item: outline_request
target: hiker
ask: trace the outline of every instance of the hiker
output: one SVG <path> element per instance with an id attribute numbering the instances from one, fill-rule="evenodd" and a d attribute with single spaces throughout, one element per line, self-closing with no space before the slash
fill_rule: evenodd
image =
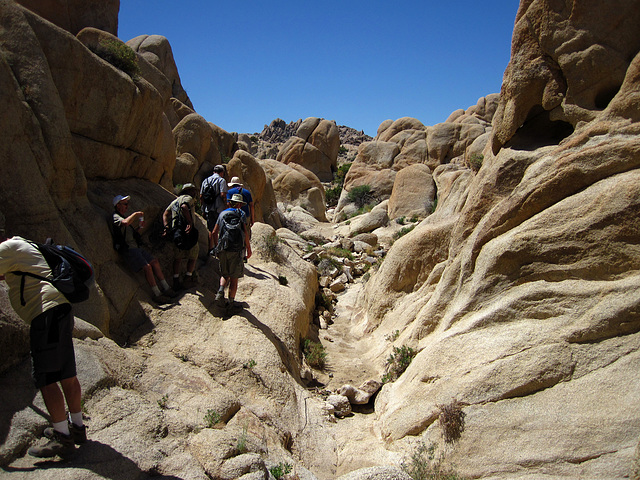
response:
<path id="1" fill-rule="evenodd" d="M 195 185 L 187 183 L 182 188 L 178 197 L 170 203 L 163 214 L 164 236 L 171 234 L 173 238 L 175 255 L 173 266 L 173 289 L 177 291 L 185 288 L 189 288 L 197 284 L 195 269 L 199 252 L 198 237 L 198 232 L 194 224 L 195 219 L 194 208 L 198 191 Z M 185 258 L 187 262 L 186 273 L 183 281 L 180 278 L 182 263 Z"/>
<path id="2" fill-rule="evenodd" d="M 234 194 L 229 203 L 230 207 L 220 214 L 212 233 L 220 265 L 221 275 L 219 289 L 215 298 L 216 305 L 222 308 L 225 304 L 225 286 L 229 284 L 228 302 L 227 307 L 230 312 L 240 307 L 235 301 L 238 284 L 238 279 L 244 275 L 243 251 L 246 251 L 246 256 L 251 258 L 251 251 L 249 235 L 248 220 L 241 208 L 245 203 L 241 194 Z"/>
<path id="3" fill-rule="evenodd" d="M 241 208 L 247 218 L 249 225 L 248 231 L 249 239 L 251 238 L 251 228 L 254 224 L 254 206 L 252 196 L 249 190 L 245 189 L 240 181 L 239 177 L 233 177 L 228 184 L 229 188 L 227 192 L 227 202 L 229 202 L 234 194 L 241 194 L 245 203 Z M 243 255 L 244 262 L 246 263 L 247 259 L 246 255 Z"/>
<path id="4" fill-rule="evenodd" d="M 229 202 L 234 194 L 241 194 L 245 203 L 241 208 L 249 222 L 249 227 L 253 226 L 255 222 L 254 217 L 254 205 L 252 196 L 249 190 L 245 189 L 240 181 L 239 177 L 233 177 L 228 184 L 229 189 L 226 194 L 227 202 Z"/>
<path id="5" fill-rule="evenodd" d="M 213 252 L 213 248 L 214 244 L 212 234 L 213 229 L 220 213 L 227 208 L 227 201 L 226 194 L 228 190 L 227 182 L 225 178 L 226 172 L 223 165 L 216 165 L 211 176 L 205 179 L 201 185 L 200 196 L 204 216 L 207 222 L 207 228 L 209 233 L 208 252 L 210 256 Z"/>
<path id="6" fill-rule="evenodd" d="M 65 457 L 74 453 L 76 444 L 86 443 L 87 437 L 81 409 L 81 387 L 77 377 L 75 357 L 72 335 L 74 320 L 70 303 L 51 283 L 26 275 L 11 274 L 18 271 L 26 272 L 44 277 L 51 276 L 51 269 L 40 251 L 26 239 L 16 236 L 8 239 L 5 235 L 4 217 L 0 213 L 0 280 L 5 280 L 8 286 L 11 305 L 16 312 L 30 327 L 30 346 L 32 362 L 32 375 L 36 387 L 40 390 L 52 424 L 44 433 L 49 440 L 45 445 L 32 447 L 27 451 L 31 456 L 47 458 L 59 455 Z M 67 418 L 65 400 L 70 413 Z"/>
<path id="7" fill-rule="evenodd" d="M 160 305 L 169 303 L 176 294 L 166 280 L 158 260 L 145 250 L 139 247 L 141 240 L 139 232 L 144 226 L 144 211 L 137 211 L 126 217 L 129 206 L 130 196 L 117 195 L 113 199 L 114 212 L 112 216 L 112 222 L 111 229 L 114 249 L 123 257 L 128 267 L 136 273 L 143 269 L 147 281 L 153 293 L 153 300 Z M 138 247 L 131 247 L 132 238 Z M 164 291 L 161 292 L 155 277 Z"/>

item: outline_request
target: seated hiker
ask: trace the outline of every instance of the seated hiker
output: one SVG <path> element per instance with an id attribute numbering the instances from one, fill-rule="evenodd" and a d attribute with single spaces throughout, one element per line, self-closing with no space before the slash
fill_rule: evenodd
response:
<path id="1" fill-rule="evenodd" d="M 198 231 L 194 224 L 195 219 L 194 208 L 198 191 L 194 184 L 187 183 L 182 188 L 178 197 L 170 203 L 163 213 L 164 235 L 166 237 L 170 235 L 174 245 L 173 286 L 175 290 L 192 287 L 197 284 L 196 262 L 199 254 Z M 188 260 L 184 280 L 180 279 L 182 264 L 184 259 Z"/>
<path id="2" fill-rule="evenodd" d="M 245 203 L 241 194 L 234 194 L 230 201 L 230 207 L 221 213 L 213 230 L 213 236 L 220 265 L 221 274 L 219 290 L 215 298 L 216 304 L 220 307 L 225 305 L 224 291 L 227 284 L 229 285 L 228 302 L 228 309 L 233 310 L 239 307 L 235 300 L 238 284 L 238 279 L 244 275 L 243 253 L 246 249 L 246 256 L 251 258 L 251 253 L 248 220 L 241 208 Z"/>
<path id="3" fill-rule="evenodd" d="M 113 200 L 114 212 L 112 218 L 112 232 L 114 249 L 124 258 L 127 265 L 135 272 L 143 270 L 147 281 L 151 288 L 154 301 L 159 304 L 171 303 L 171 298 L 176 294 L 166 281 L 158 260 L 145 250 L 136 246 L 141 242 L 139 231 L 144 225 L 143 212 L 137 211 L 126 217 L 129 206 L 130 196 L 116 195 Z M 156 282 L 156 277 L 164 292 L 162 294 Z M 135 241 L 136 247 L 131 247 L 131 240 Z"/>

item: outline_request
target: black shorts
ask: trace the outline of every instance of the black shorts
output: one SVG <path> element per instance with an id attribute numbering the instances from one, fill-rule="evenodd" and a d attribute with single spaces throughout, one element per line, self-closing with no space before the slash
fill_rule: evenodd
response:
<path id="1" fill-rule="evenodd" d="M 32 375 L 37 389 L 59 381 L 76 376 L 76 369 L 75 356 L 72 338 L 73 324 L 73 317 L 70 304 L 63 304 L 52 308 L 35 317 L 31 323 L 30 332 L 30 340 L 32 363 Z"/>

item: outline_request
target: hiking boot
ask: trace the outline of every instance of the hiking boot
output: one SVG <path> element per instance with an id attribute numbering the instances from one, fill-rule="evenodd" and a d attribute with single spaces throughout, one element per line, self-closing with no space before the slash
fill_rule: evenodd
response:
<path id="1" fill-rule="evenodd" d="M 172 299 L 165 295 L 161 294 L 162 295 L 155 296 L 154 295 L 153 300 L 156 304 L 160 305 L 164 305 L 172 303 Z"/>
<path id="2" fill-rule="evenodd" d="M 173 283 L 173 290 L 176 292 L 183 290 L 184 286 L 182 282 L 179 278 L 174 278 Z"/>
<path id="3" fill-rule="evenodd" d="M 215 302 L 216 306 L 223 308 L 225 305 L 224 291 L 218 291 L 215 297 Z"/>
<path id="4" fill-rule="evenodd" d="M 57 456 L 66 457 L 72 455 L 75 451 L 74 439 L 70 433 L 70 435 L 66 435 L 60 432 L 54 430 L 51 435 L 51 437 L 45 445 L 31 447 L 28 451 L 29 455 L 40 458 L 48 458 Z"/>
<path id="5" fill-rule="evenodd" d="M 81 427 L 77 426 L 71 422 L 68 422 L 69 427 L 71 436 L 75 444 L 78 445 L 85 443 L 87 440 L 87 428 L 86 424 Z M 55 430 L 51 427 L 49 427 L 44 430 L 44 436 L 49 439 L 53 438 Z"/>
<path id="6" fill-rule="evenodd" d="M 173 298 L 177 296 L 177 294 L 171 287 L 163 292 L 163 296 L 164 295 L 170 298 Z"/>

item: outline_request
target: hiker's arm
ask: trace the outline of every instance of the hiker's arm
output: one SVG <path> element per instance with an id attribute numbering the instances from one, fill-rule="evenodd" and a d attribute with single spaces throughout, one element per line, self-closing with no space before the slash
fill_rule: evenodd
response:
<path id="1" fill-rule="evenodd" d="M 170 227 L 171 217 L 171 213 L 169 209 L 166 209 L 163 213 L 163 220 L 164 230 L 162 236 L 166 236 L 169 231 Z"/>
<path id="2" fill-rule="evenodd" d="M 245 223 L 245 240 L 246 258 L 250 258 L 252 254 L 249 237 L 250 231 L 249 232 L 250 227 Z"/>
<path id="3" fill-rule="evenodd" d="M 218 244 L 219 230 L 219 225 L 216 223 L 212 232 L 211 233 L 214 247 L 215 246 Z"/>
<path id="4" fill-rule="evenodd" d="M 186 203 L 183 203 L 180 208 L 184 217 L 187 221 L 187 225 L 185 229 L 186 232 L 189 233 L 193 225 L 193 220 L 189 207 Z"/>
<path id="5" fill-rule="evenodd" d="M 252 202 L 249 203 L 250 215 L 250 226 L 253 226 L 255 222 L 254 217 L 254 203 Z"/>
<path id="6" fill-rule="evenodd" d="M 121 223 L 126 226 L 133 225 L 134 221 L 145 214 L 144 213 L 143 211 L 137 211 L 122 220 Z"/>

